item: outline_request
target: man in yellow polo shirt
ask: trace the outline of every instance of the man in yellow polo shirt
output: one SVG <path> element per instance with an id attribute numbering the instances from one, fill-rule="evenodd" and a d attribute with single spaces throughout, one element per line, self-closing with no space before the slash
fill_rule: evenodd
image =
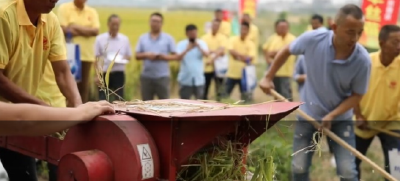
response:
<path id="1" fill-rule="evenodd" d="M 289 33 L 289 23 L 284 19 L 280 19 L 275 22 L 275 33 L 269 37 L 263 47 L 265 57 L 269 66 L 271 64 L 278 51 L 293 42 L 297 38 L 293 34 Z M 291 55 L 285 63 L 279 70 L 276 75 L 273 81 L 277 92 L 283 96 L 288 99 L 292 99 L 291 77 L 294 71 L 296 56 Z"/>
<path id="2" fill-rule="evenodd" d="M 228 22 L 223 20 L 223 11 L 221 9 L 217 9 L 215 12 L 215 19 L 219 20 L 221 23 L 220 22 L 220 27 L 218 32 L 223 34 L 227 37 L 230 37 L 231 33 L 231 24 Z"/>
<path id="3" fill-rule="evenodd" d="M 256 52 L 255 47 L 253 42 L 246 37 L 249 35 L 250 28 L 250 24 L 246 22 L 241 22 L 240 36 L 235 36 L 231 38 L 229 44 L 228 48 L 230 55 L 229 63 L 228 67 L 226 85 L 226 92 L 228 97 L 233 90 L 236 85 L 239 85 L 241 94 L 242 92 L 242 97 L 245 101 L 249 101 L 250 98 L 245 97 L 243 90 L 245 86 L 241 84 L 242 72 L 247 63 L 254 64 L 256 61 Z"/>
<path id="4" fill-rule="evenodd" d="M 381 28 L 379 36 L 380 51 L 372 53 L 370 55 L 372 63 L 369 85 L 367 93 L 364 95 L 358 107 L 355 108 L 354 112 L 356 120 L 356 126 L 355 130 L 356 136 L 356 149 L 361 153 L 365 155 L 369 147 L 375 136 L 379 138 L 381 142 L 385 159 L 385 170 L 390 173 L 388 153 L 392 150 L 400 147 L 400 139 L 374 130 L 374 128 L 389 130 L 395 132 L 400 133 L 400 117 L 399 113 L 400 93 L 400 37 L 400 27 L 395 25 L 386 25 Z M 360 179 L 360 166 L 361 160 L 357 158 L 356 160 L 356 164 L 358 171 L 358 179 Z"/>
<path id="5" fill-rule="evenodd" d="M 96 37 L 99 33 L 100 24 L 98 14 L 96 10 L 86 5 L 86 0 L 73 0 L 73 2 L 65 3 L 61 5 L 58 10 L 58 17 L 62 28 L 66 36 L 68 37 L 67 40 L 69 40 L 69 36 L 72 36 L 72 43 L 80 45 L 80 56 L 82 63 L 82 78 L 78 85 L 79 90 L 82 98 L 82 102 L 87 102 L 89 98 L 90 80 L 90 72 L 92 67 L 95 60 L 94 47 Z"/>
<path id="6" fill-rule="evenodd" d="M 65 44 L 61 28 L 56 16 L 49 12 L 55 7 L 56 1 L 45 1 L 38 3 L 34 0 L 4 0 L 0 2 L 0 27 L 1 27 L 0 40 L 0 101 L 16 103 L 29 103 L 49 106 L 48 101 L 37 98 L 38 90 L 44 77 L 43 73 L 50 60 L 58 86 L 67 99 L 70 106 L 77 106 L 81 104 L 81 99 L 77 88 L 75 82 L 72 77 L 66 57 Z M 0 148 L 0 158 L 11 180 L 36 181 L 36 171 L 34 159 L 6 149 Z"/>
<path id="7" fill-rule="evenodd" d="M 258 27 L 254 24 L 252 23 L 252 19 L 250 15 L 248 13 L 244 13 L 246 14 L 243 14 L 242 21 L 245 22 L 249 23 L 250 27 L 249 35 L 246 37 L 254 43 L 256 51 L 256 55 L 258 55 L 259 39 L 259 31 Z M 256 60 L 255 60 L 256 62 L 258 61 Z"/>
<path id="8" fill-rule="evenodd" d="M 203 62 L 204 62 L 205 89 L 203 99 L 208 101 L 208 96 L 209 88 L 212 79 L 214 79 L 217 96 L 216 97 L 218 101 L 220 100 L 220 96 L 222 96 L 221 87 L 222 87 L 223 79 L 221 78 L 216 77 L 214 66 L 214 61 L 219 57 L 225 56 L 229 40 L 224 34 L 218 33 L 218 31 L 220 27 L 221 21 L 220 21 L 216 19 L 212 22 L 211 32 L 204 35 L 201 39 L 206 42 L 207 45 L 212 56 L 205 57 Z"/>

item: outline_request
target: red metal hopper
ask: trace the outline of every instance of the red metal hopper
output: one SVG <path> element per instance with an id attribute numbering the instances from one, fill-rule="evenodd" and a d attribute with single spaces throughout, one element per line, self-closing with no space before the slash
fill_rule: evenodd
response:
<path id="1" fill-rule="evenodd" d="M 205 103 L 200 101 L 180 100 L 161 100 L 157 102 L 171 102 L 176 101 L 213 107 L 217 110 L 205 112 L 156 113 L 122 108 L 122 114 L 109 116 L 100 116 L 94 121 L 71 128 L 63 141 L 48 136 L 38 137 L 6 137 L 0 138 L 0 145 L 14 151 L 58 165 L 59 181 L 75 180 L 80 181 L 116 181 L 129 180 L 133 181 L 140 180 L 176 180 L 176 174 L 181 165 L 188 161 L 189 157 L 205 146 L 209 144 L 218 136 L 226 136 L 231 139 L 235 139 L 245 145 L 250 143 L 277 122 L 299 107 L 301 103 L 293 103 L 277 102 L 260 104 L 243 107 L 232 107 L 224 109 L 217 109 L 228 105 L 217 103 Z M 233 134 L 241 136 L 235 137 L 228 137 Z"/>

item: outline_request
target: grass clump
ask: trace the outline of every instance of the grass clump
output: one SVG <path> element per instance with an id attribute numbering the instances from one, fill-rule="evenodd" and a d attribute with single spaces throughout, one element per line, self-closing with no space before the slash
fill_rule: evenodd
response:
<path id="1" fill-rule="evenodd" d="M 182 169 L 178 175 L 178 180 L 181 181 L 229 181 L 229 180 L 233 181 L 238 180 L 242 181 L 245 180 L 245 176 L 242 172 L 242 169 L 246 167 L 243 163 L 245 155 L 242 148 L 240 148 L 239 144 L 236 144 L 231 141 L 227 141 L 226 143 L 222 143 L 215 147 L 215 145 L 208 149 L 201 151 L 190 158 L 188 162 L 192 164 L 182 165 Z"/>

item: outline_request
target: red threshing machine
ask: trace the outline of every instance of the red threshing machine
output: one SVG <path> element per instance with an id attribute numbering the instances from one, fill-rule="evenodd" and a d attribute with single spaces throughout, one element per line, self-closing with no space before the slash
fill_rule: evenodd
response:
<path id="1" fill-rule="evenodd" d="M 272 102 L 268 103 L 236 107 L 200 113 L 162 114 L 136 111 L 122 110 L 120 114 L 97 117 L 94 121 L 76 126 L 70 129 L 63 140 L 49 136 L 35 137 L 0 137 L 0 146 L 42 160 L 58 165 L 58 181 L 138 181 L 175 180 L 180 166 L 188 162 L 189 157 L 221 135 L 228 135 L 239 131 L 243 136 L 235 140 L 245 144 L 249 144 L 277 122 L 298 108 L 301 103 Z M 216 106 L 224 105 L 219 103 L 206 103 L 198 101 L 178 100 L 184 102 Z"/>

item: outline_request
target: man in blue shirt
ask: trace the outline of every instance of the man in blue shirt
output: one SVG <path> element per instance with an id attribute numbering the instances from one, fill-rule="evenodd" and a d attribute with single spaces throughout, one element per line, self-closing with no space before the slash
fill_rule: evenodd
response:
<path id="1" fill-rule="evenodd" d="M 270 93 L 270 90 L 274 88 L 273 79 L 277 71 L 291 54 L 300 55 L 304 55 L 307 72 L 307 80 L 304 85 L 303 100 L 306 103 L 299 108 L 304 112 L 317 120 L 321 120 L 322 123 L 320 128 L 315 128 L 303 118 L 299 116 L 295 128 L 293 151 L 297 151 L 310 146 L 314 132 L 323 128 L 330 129 L 339 137 L 350 145 L 354 147 L 355 143 L 354 127 L 352 119 L 353 113 L 353 109 L 360 101 L 362 97 L 366 92 L 370 75 L 371 61 L 368 52 L 361 45 L 357 43 L 363 31 L 364 23 L 363 12 L 357 5 L 349 4 L 342 7 L 336 15 L 335 22 L 332 26 L 332 31 L 311 31 L 307 32 L 302 35 L 290 45 L 282 49 L 277 55 L 269 71 L 260 83 L 260 88 L 266 93 Z M 337 164 L 337 172 L 340 177 L 341 181 L 358 181 L 354 155 L 349 151 L 343 147 L 329 139 L 328 143 L 332 146 Z M 311 163 L 313 152 L 301 152 L 293 156 L 292 165 L 293 181 L 305 181 L 309 180 L 309 170 Z"/>
<path id="2" fill-rule="evenodd" d="M 175 43 L 173 37 L 166 33 L 162 32 L 163 16 L 159 13 L 153 13 L 150 17 L 150 23 L 151 31 L 142 35 L 139 39 L 138 43 L 136 47 L 136 60 L 143 60 L 143 71 L 140 78 L 141 86 L 142 101 L 153 100 L 155 95 L 160 99 L 168 99 L 170 96 L 170 69 L 168 61 L 176 60 Z"/>
<path id="3" fill-rule="evenodd" d="M 180 85 L 179 95 L 181 99 L 190 99 L 193 94 L 195 99 L 199 99 L 203 98 L 205 81 L 204 72 L 203 57 L 208 55 L 208 48 L 206 43 L 202 40 L 197 38 L 197 27 L 192 24 L 186 26 L 186 33 L 187 39 L 180 41 L 177 45 L 177 53 L 181 55 L 182 59 L 181 58 L 180 70 L 178 76 L 178 81 Z"/>

